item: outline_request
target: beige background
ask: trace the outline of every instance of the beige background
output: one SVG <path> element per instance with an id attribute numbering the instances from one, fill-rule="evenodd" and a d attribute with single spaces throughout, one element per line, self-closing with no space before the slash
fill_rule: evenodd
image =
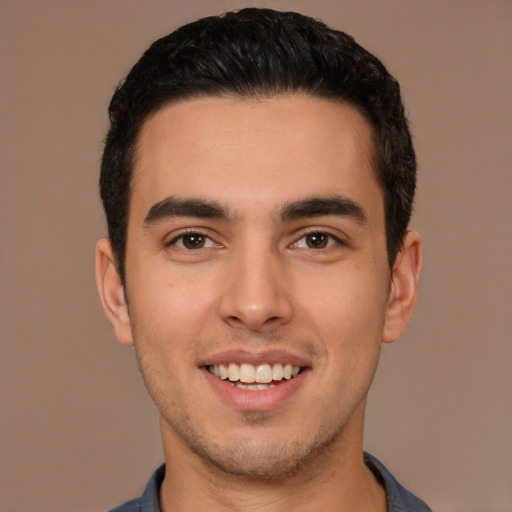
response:
<path id="1" fill-rule="evenodd" d="M 426 499 L 437 511 L 512 511 L 511 391 L 512 333 L 511 128 L 511 1 L 422 1 L 271 1 L 267 2 L 146 0 L 0 0 L 1 224 L 0 240 L 1 284 L 1 424 L 0 511 L 5 512 L 83 512 L 104 510 L 141 491 L 150 473 L 162 459 L 156 413 L 142 385 L 131 350 L 118 346 L 101 310 L 93 281 L 94 244 L 106 231 L 97 194 L 98 165 L 107 123 L 106 108 L 114 87 L 152 40 L 197 17 L 247 5 L 265 5 L 308 13 L 354 35 L 358 41 L 381 57 L 402 84 L 420 162 L 419 193 L 413 225 L 423 233 L 426 261 L 417 316 L 401 341 L 386 347 L 369 402 L 366 447 L 384 461 L 403 483 Z"/>

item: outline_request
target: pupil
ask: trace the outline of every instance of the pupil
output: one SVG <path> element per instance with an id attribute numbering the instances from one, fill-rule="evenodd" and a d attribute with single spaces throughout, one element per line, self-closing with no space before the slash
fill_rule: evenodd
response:
<path id="1" fill-rule="evenodd" d="M 314 233 L 308 236 L 308 246 L 311 248 L 321 248 L 326 246 L 327 238 L 328 237 L 324 234 L 320 233 Z"/>
<path id="2" fill-rule="evenodd" d="M 185 246 L 186 247 L 190 249 L 199 248 L 203 246 L 204 244 L 204 238 L 202 235 L 198 234 L 191 234 L 184 237 L 183 242 Z"/>

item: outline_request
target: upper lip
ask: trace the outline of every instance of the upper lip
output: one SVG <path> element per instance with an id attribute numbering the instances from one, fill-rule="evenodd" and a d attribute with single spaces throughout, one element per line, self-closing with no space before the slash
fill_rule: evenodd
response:
<path id="1" fill-rule="evenodd" d="M 256 366 L 267 363 L 272 364 L 290 364 L 293 366 L 306 367 L 310 367 L 311 363 L 310 359 L 305 357 L 294 354 L 287 351 L 277 350 L 268 350 L 260 352 L 250 352 L 246 350 L 225 350 L 225 351 L 213 353 L 200 361 L 198 367 L 233 363 L 240 364 L 244 363 Z"/>

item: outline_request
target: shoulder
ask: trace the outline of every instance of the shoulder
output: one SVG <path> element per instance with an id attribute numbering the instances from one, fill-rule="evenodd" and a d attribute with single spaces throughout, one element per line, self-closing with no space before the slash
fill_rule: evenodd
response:
<path id="1" fill-rule="evenodd" d="M 165 464 L 163 464 L 153 473 L 147 484 L 142 496 L 130 500 L 110 510 L 109 512 L 160 512 L 160 510 L 158 498 L 160 486 L 165 476 Z"/>
<path id="2" fill-rule="evenodd" d="M 386 491 L 388 503 L 388 512 L 432 512 L 430 507 L 426 503 L 402 486 L 385 466 L 376 458 L 368 453 L 364 453 L 364 459 L 366 464 L 372 471 L 381 484 L 383 485 Z"/>
<path id="3" fill-rule="evenodd" d="M 142 512 L 141 498 L 136 498 L 128 501 L 110 510 L 109 512 Z"/>

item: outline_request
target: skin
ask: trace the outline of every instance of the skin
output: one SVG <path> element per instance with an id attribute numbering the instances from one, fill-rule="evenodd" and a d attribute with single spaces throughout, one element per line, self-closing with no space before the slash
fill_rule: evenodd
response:
<path id="1" fill-rule="evenodd" d="M 108 239 L 98 242 L 96 277 L 104 308 L 121 344 L 134 345 L 146 385 L 159 410 L 167 470 L 160 497 L 162 510 L 245 510 L 273 511 L 290 510 L 386 510 L 385 493 L 362 461 L 362 442 L 366 396 L 377 366 L 381 343 L 395 341 L 403 332 L 414 310 L 421 263 L 420 237 L 409 231 L 391 272 L 387 259 L 382 193 L 372 167 L 372 139 L 369 124 L 353 107 L 315 98 L 293 95 L 253 101 L 224 98 L 194 99 L 166 106 L 146 121 L 139 136 L 128 226 L 125 295 Z M 290 395 L 276 403 L 247 402 L 246 406 L 227 401 L 205 373 L 204 365 L 216 357 L 268 357 L 277 350 L 280 358 L 298 357 L 306 368 Z M 285 215 L 287 206 L 312 198 L 329 199 L 334 197 L 355 205 L 359 211 Z M 207 219 L 194 208 L 185 215 L 151 214 L 163 200 L 179 205 L 191 199 L 216 203 L 223 215 Z"/>

